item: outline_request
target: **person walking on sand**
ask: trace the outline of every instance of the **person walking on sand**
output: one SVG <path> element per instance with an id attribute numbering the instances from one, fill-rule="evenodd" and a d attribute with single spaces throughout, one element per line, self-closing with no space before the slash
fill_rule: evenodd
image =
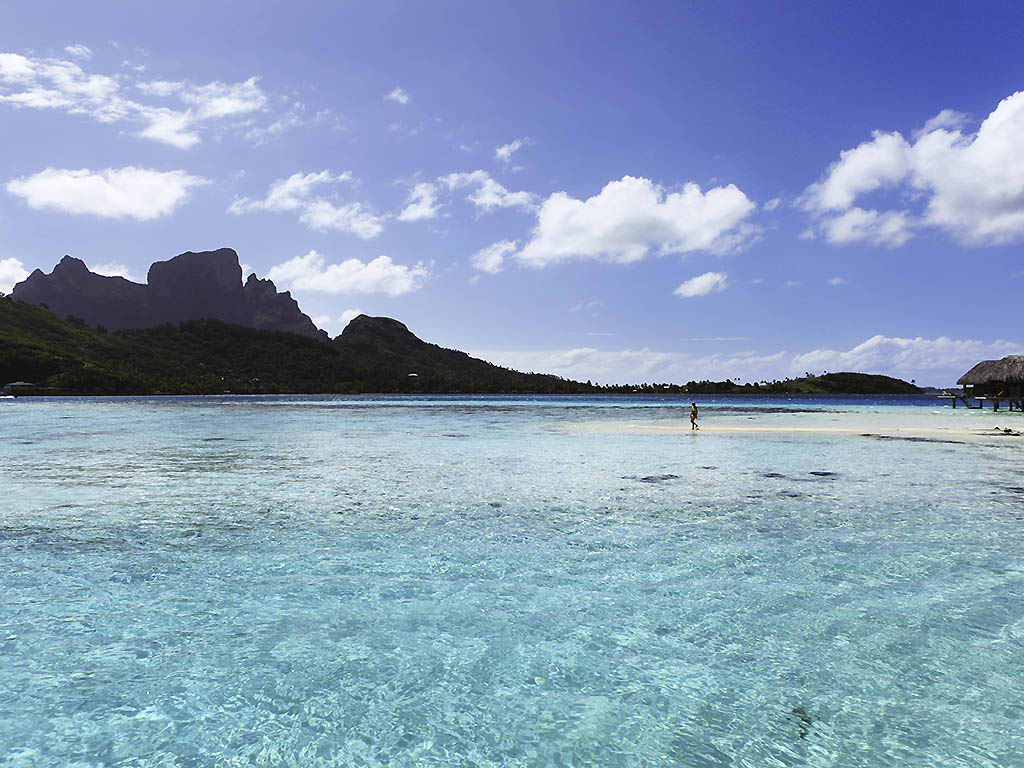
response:
<path id="1" fill-rule="evenodd" d="M 698 411 L 695 401 L 691 405 L 690 414 L 691 430 L 699 430 L 699 426 L 697 423 Z"/>

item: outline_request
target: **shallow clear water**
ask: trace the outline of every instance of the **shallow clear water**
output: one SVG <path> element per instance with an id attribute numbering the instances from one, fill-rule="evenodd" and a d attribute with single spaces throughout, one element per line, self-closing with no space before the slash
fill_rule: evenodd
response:
<path id="1" fill-rule="evenodd" d="M 1024 415 L 955 410 L 927 399 L 702 399 L 701 434 L 654 428 L 687 425 L 688 404 L 671 398 L 295 398 L 8 400 L 0 408 L 0 766 L 939 766 L 1024 766 L 1024 581 L 1024 438 L 974 437 L 963 431 L 1024 426 Z M 932 430 L 925 439 L 866 437 L 884 428 L 908 424 Z M 848 432 L 714 432 L 712 426 L 852 429 Z"/>

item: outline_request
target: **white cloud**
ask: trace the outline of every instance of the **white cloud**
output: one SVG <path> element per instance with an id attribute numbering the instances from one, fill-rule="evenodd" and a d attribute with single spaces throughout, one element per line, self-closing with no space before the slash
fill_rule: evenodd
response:
<path id="1" fill-rule="evenodd" d="M 600 300 L 593 300 L 585 301 L 581 300 L 568 309 L 569 313 L 574 313 L 582 311 L 592 311 L 605 306 L 604 302 Z M 597 317 L 598 315 L 595 311 L 592 316 Z"/>
<path id="2" fill-rule="evenodd" d="M 909 146 L 899 133 L 887 134 L 875 131 L 871 141 L 863 143 L 851 150 L 841 151 L 840 160 L 832 165 L 823 179 L 809 187 L 805 193 L 806 204 L 816 210 L 829 211 L 843 211 L 851 208 L 858 197 L 881 187 L 894 185 L 902 180 L 910 170 Z"/>
<path id="3" fill-rule="evenodd" d="M 384 217 L 379 216 L 359 202 L 337 206 L 327 200 L 317 200 L 311 202 L 303 211 L 299 218 L 301 222 L 316 231 L 335 230 L 349 233 L 365 240 L 373 239 L 383 231 Z"/>
<path id="4" fill-rule="evenodd" d="M 193 128 L 193 122 L 190 114 L 178 112 L 165 108 L 146 108 L 143 112 L 149 124 L 139 132 L 140 136 L 173 146 L 180 149 L 188 149 L 201 141 L 199 134 Z"/>
<path id="5" fill-rule="evenodd" d="M 333 336 L 340 334 L 354 317 L 364 313 L 360 310 L 346 310 L 336 318 L 329 315 L 321 315 L 311 318 L 312 322 L 319 328 L 327 332 Z"/>
<path id="6" fill-rule="evenodd" d="M 549 373 L 577 380 L 591 380 L 609 384 L 623 384 L 647 382 L 669 382 L 681 384 L 694 380 L 738 378 L 742 381 L 759 381 L 801 376 L 807 371 L 849 371 L 882 374 L 939 386 L 949 385 L 978 361 L 1024 352 L 1024 344 L 1001 341 L 987 343 L 972 340 L 892 338 L 878 335 L 846 351 L 822 349 L 795 355 L 783 351 L 768 353 L 752 350 L 730 353 L 696 354 L 645 349 L 606 350 L 590 347 L 561 350 L 538 350 L 528 351 L 484 350 L 469 351 L 472 355 L 516 370 Z"/>
<path id="7" fill-rule="evenodd" d="M 396 264 L 387 256 L 380 256 L 366 263 L 354 258 L 335 264 L 326 264 L 325 257 L 313 249 L 304 256 L 295 257 L 270 269 L 266 276 L 277 284 L 291 289 L 335 294 L 354 293 L 381 293 L 393 296 L 401 295 L 418 289 L 430 272 L 424 264 L 418 263 L 412 267 Z"/>
<path id="8" fill-rule="evenodd" d="M 181 99 L 194 108 L 200 120 L 216 119 L 259 112 L 267 105 L 267 97 L 257 84 L 258 78 L 252 77 L 243 82 L 230 84 L 214 82 L 199 86 L 184 84 L 180 94 Z"/>
<path id="9" fill-rule="evenodd" d="M 945 231 L 960 242 L 971 245 L 995 245 L 1024 239 L 1024 90 L 1005 98 L 973 133 L 964 133 L 965 115 L 946 109 L 927 122 L 911 144 L 899 133 L 874 132 L 872 139 L 844 152 L 819 181 L 809 186 L 801 199 L 802 206 L 814 215 L 817 229 L 832 243 L 867 242 L 871 244 L 897 246 L 907 241 L 916 227 L 933 227 Z M 898 209 L 881 211 L 861 205 L 862 198 L 887 188 L 899 191 L 902 201 Z"/>
<path id="10" fill-rule="evenodd" d="M 362 203 L 354 202 L 339 204 L 333 199 L 316 194 L 316 190 L 326 185 L 332 185 L 353 181 L 350 171 L 335 175 L 324 170 L 316 173 L 296 173 L 287 178 L 275 180 L 269 187 L 267 194 L 263 199 L 238 198 L 229 205 L 228 212 L 237 215 L 257 211 L 283 212 L 298 211 L 300 221 L 315 231 L 336 230 L 351 233 L 363 239 L 372 239 L 381 233 L 386 217 L 378 215 Z"/>
<path id="11" fill-rule="evenodd" d="M 969 119 L 968 115 L 951 109 L 943 109 L 940 113 L 927 121 L 917 135 L 919 136 L 939 129 L 954 130 L 962 129 L 968 123 Z"/>
<path id="12" fill-rule="evenodd" d="M 695 355 L 679 352 L 665 352 L 648 349 L 603 350 L 592 346 L 565 350 L 523 351 L 499 351 L 489 350 L 471 351 L 470 354 L 500 365 L 527 372 L 548 373 L 580 381 L 590 380 L 604 384 L 671 383 L 684 384 L 689 381 L 709 379 L 716 380 L 738 377 L 742 380 L 759 380 L 765 377 L 772 378 L 771 372 L 784 369 L 787 361 L 783 352 L 767 355 L 751 352 L 728 354 Z"/>
<path id="13" fill-rule="evenodd" d="M 516 241 L 503 240 L 486 247 L 476 252 L 472 257 L 472 266 L 478 270 L 494 274 L 502 270 L 504 259 L 516 249 Z"/>
<path id="14" fill-rule="evenodd" d="M 653 250 L 658 255 L 696 251 L 724 252 L 741 246 L 750 236 L 750 228 L 742 222 L 757 207 L 734 185 L 713 188 L 703 193 L 698 185 L 689 183 L 679 192 L 669 192 L 647 179 L 627 176 L 620 180 L 608 183 L 599 194 L 584 201 L 573 198 L 563 191 L 553 194 L 542 204 L 532 238 L 517 256 L 522 263 L 537 267 L 576 258 L 596 258 L 622 264 L 640 260 Z"/>
<path id="15" fill-rule="evenodd" d="M 828 283 L 833 286 L 839 286 L 844 284 L 847 282 L 842 278 L 838 277 L 834 277 L 830 279 L 829 278 Z"/>
<path id="16" fill-rule="evenodd" d="M 525 191 L 511 192 L 492 178 L 486 171 L 476 170 L 471 172 L 453 173 L 441 177 L 437 180 L 450 190 L 471 187 L 473 191 L 466 199 L 485 212 L 489 212 L 496 208 L 521 207 L 530 210 L 535 209 L 535 195 Z"/>
<path id="17" fill-rule="evenodd" d="M 364 313 L 358 309 L 347 309 L 338 317 L 338 321 L 344 329 L 354 318 Z"/>
<path id="18" fill-rule="evenodd" d="M 428 182 L 416 184 L 410 194 L 405 207 L 397 217 L 401 221 L 415 221 L 435 218 L 439 211 L 436 185 Z"/>
<path id="19" fill-rule="evenodd" d="M 75 44 L 64 47 L 64 51 L 71 56 L 83 60 L 87 60 L 91 58 L 93 54 L 93 51 L 85 45 L 78 44 Z"/>
<path id="20" fill-rule="evenodd" d="M 11 258 L 0 259 L 0 292 L 4 293 L 8 293 L 12 290 L 14 285 L 28 277 L 29 273 L 25 268 L 23 263 L 16 258 L 10 257 Z"/>
<path id="21" fill-rule="evenodd" d="M 342 129 L 343 123 L 342 119 L 330 110 L 322 110 L 316 113 L 311 117 L 307 117 L 307 108 L 304 103 L 295 101 L 286 113 L 268 125 L 254 125 L 246 131 L 245 137 L 258 146 L 280 136 L 290 130 L 305 125 L 314 125 L 327 124 L 336 130 Z"/>
<path id="22" fill-rule="evenodd" d="M 770 212 L 775 210 L 779 205 L 782 199 L 777 197 L 769 200 L 762 205 L 762 210 L 766 212 Z"/>
<path id="23" fill-rule="evenodd" d="M 121 277 L 134 282 L 142 282 L 127 265 L 119 262 L 108 262 L 99 264 L 91 268 L 94 273 L 106 276 Z"/>
<path id="24" fill-rule="evenodd" d="M 959 340 L 943 337 L 934 339 L 889 337 L 877 335 L 848 350 L 820 349 L 795 356 L 790 366 L 791 373 L 822 370 L 879 373 L 905 378 L 928 379 L 949 384 L 981 359 L 991 359 L 1024 352 L 1024 345 L 1000 340 L 990 343 L 973 340 Z"/>
<path id="25" fill-rule="evenodd" d="M 711 293 L 724 291 L 728 287 L 727 274 L 716 272 L 708 272 L 683 282 L 673 293 L 682 297 L 694 297 L 707 295 Z"/>
<path id="26" fill-rule="evenodd" d="M 526 144 L 528 143 L 528 139 L 516 139 L 509 143 L 498 147 L 495 149 L 495 159 L 496 159 L 507 165 L 511 162 L 512 155 Z"/>
<path id="27" fill-rule="evenodd" d="M 304 174 L 300 172 L 293 174 L 287 178 L 275 180 L 269 187 L 266 197 L 261 200 L 252 200 L 248 198 L 235 199 L 229 207 L 229 212 L 237 214 L 259 210 L 264 210 L 276 212 L 290 211 L 306 207 L 313 194 L 313 189 L 321 185 L 352 181 L 352 175 L 349 171 L 335 175 L 326 170 L 320 172 Z"/>
<path id="28" fill-rule="evenodd" d="M 165 172 L 128 166 L 124 168 L 93 171 L 86 169 L 73 170 L 49 168 L 34 175 L 9 181 L 6 186 L 7 192 L 23 198 L 33 209 L 54 209 L 73 214 L 88 214 L 108 218 L 132 218 L 145 221 L 169 215 L 186 200 L 192 188 L 208 182 L 203 178 L 192 176 L 180 170 Z"/>
<path id="29" fill-rule="evenodd" d="M 873 245 L 883 245 L 894 247 L 904 244 L 911 236 L 911 220 L 906 212 L 889 211 L 881 214 L 877 211 L 853 207 L 838 215 L 824 221 L 822 225 L 828 241 L 834 244 L 843 244 L 861 241 L 865 241 Z"/>
<path id="30" fill-rule="evenodd" d="M 139 71 L 134 69 L 114 77 L 86 72 L 74 61 L 51 58 L 33 58 L 10 53 L 0 54 L 0 102 L 16 108 L 57 110 L 76 115 L 84 115 L 100 123 L 126 123 L 138 125 L 138 136 L 185 149 L 199 143 L 203 130 L 228 127 L 252 129 L 251 123 L 253 115 L 267 110 L 269 102 L 256 77 L 237 83 L 211 82 L 197 86 L 188 82 L 138 81 Z M 84 46 L 67 46 L 65 52 L 81 61 L 87 60 L 92 52 Z M 127 96 L 132 92 L 143 95 L 143 99 Z M 172 100 L 171 106 L 159 102 Z"/>
<path id="31" fill-rule="evenodd" d="M 385 95 L 385 99 L 399 104 L 404 106 L 410 102 L 411 98 L 407 92 L 400 87 L 395 87 L 392 91 Z"/>

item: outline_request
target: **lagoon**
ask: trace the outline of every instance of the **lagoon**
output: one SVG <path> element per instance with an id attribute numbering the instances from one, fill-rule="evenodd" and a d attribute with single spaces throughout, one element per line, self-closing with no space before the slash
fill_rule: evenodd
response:
<path id="1" fill-rule="evenodd" d="M 702 431 L 690 434 L 687 399 L 666 397 L 290 397 L 21 399 L 0 403 L 0 660 L 0 766 L 935 766 L 1024 766 L 1024 440 L 993 429 L 1024 427 L 1024 414 L 954 410 L 932 398 L 700 398 Z"/>

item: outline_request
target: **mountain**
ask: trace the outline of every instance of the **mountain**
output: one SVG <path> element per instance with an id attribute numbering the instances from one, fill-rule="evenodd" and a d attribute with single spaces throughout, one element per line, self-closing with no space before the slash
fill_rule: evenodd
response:
<path id="1" fill-rule="evenodd" d="M 44 305 L 61 317 L 71 316 L 83 319 L 87 324 L 109 330 L 147 328 L 166 323 L 177 323 L 207 318 L 258 329 L 286 331 L 325 341 L 329 335 L 317 328 L 288 292 L 278 293 L 273 282 L 250 275 L 244 286 L 237 253 L 229 247 L 217 250 L 197 253 L 187 252 L 166 261 L 159 261 L 150 266 L 146 284 L 138 284 L 120 277 L 106 277 L 91 272 L 81 260 L 66 255 L 48 275 L 38 269 L 14 287 L 11 295 L 15 300 L 30 304 Z"/>
<path id="2" fill-rule="evenodd" d="M 420 340 L 402 323 L 391 318 L 360 315 L 350 321 L 346 328 L 332 343 L 335 348 L 362 359 L 372 359 L 385 366 L 392 367 L 431 379 L 450 378 L 469 383 L 476 382 L 481 385 L 490 382 L 512 388 L 522 385 L 524 377 L 531 380 L 538 390 L 550 389 L 550 380 L 562 381 L 554 377 L 537 374 L 524 374 L 471 357 L 467 353 L 442 347 Z"/>
<path id="3" fill-rule="evenodd" d="M 360 316 L 332 343 L 288 332 L 260 330 L 209 319 L 110 332 L 91 327 L 79 318 L 63 319 L 47 309 L 2 297 L 0 301 L 0 386 L 11 381 L 32 381 L 35 394 L 211 394 L 350 393 L 594 393 L 599 389 L 553 376 L 517 373 L 420 340 L 397 320 Z"/>

